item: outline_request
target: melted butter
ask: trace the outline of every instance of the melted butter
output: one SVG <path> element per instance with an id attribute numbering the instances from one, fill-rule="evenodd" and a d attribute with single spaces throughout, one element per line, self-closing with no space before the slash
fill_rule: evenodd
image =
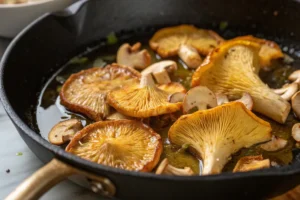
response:
<path id="1" fill-rule="evenodd" d="M 88 54 L 87 58 L 74 60 L 68 64 L 51 78 L 45 86 L 41 93 L 36 111 L 36 125 L 43 137 L 47 139 L 48 137 L 48 133 L 53 126 L 60 121 L 72 118 L 79 118 L 85 126 L 93 122 L 84 116 L 70 111 L 60 104 L 59 91 L 64 81 L 73 73 L 79 72 L 80 70 L 92 67 L 95 59 L 101 65 L 115 62 L 115 53 L 122 42 L 116 45 L 100 47 L 97 51 Z M 287 146 L 282 150 L 275 152 L 268 152 L 264 151 L 257 145 L 247 149 L 243 149 L 236 153 L 224 168 L 224 171 L 231 171 L 239 159 L 244 156 L 255 155 L 262 154 L 266 158 L 270 159 L 281 165 L 285 165 L 291 162 L 292 158 L 292 150 L 294 147 L 294 143 L 291 137 L 291 126 L 298 121 L 291 113 L 287 121 L 284 125 L 279 124 L 263 116 L 259 115 L 259 116 L 272 124 L 273 134 L 289 141 Z M 169 126 L 163 129 L 156 130 L 162 137 L 164 145 L 163 153 L 160 159 L 168 158 L 170 163 L 175 166 L 180 168 L 187 167 L 191 167 L 194 172 L 198 174 L 201 172 L 202 166 L 202 162 L 188 152 L 181 149 L 170 144 L 167 137 L 168 130 L 171 124 Z M 289 81 L 287 81 L 287 76 L 297 68 L 290 66 L 281 67 L 283 66 L 275 62 L 273 70 L 269 72 L 261 71 L 260 76 L 271 88 L 278 88 Z M 193 70 L 189 70 L 178 58 L 168 58 L 175 61 L 178 63 L 178 70 L 171 76 L 171 80 L 182 83 L 188 90 L 190 87 L 190 83 Z M 129 41 L 131 45 L 136 41 L 141 41 L 144 45 L 142 48 L 148 49 L 152 57 L 152 62 L 156 62 L 162 60 L 159 56 L 154 53 L 149 47 L 146 42 L 148 38 L 142 37 L 144 38 L 135 38 L 135 40 Z M 160 123 L 158 120 L 156 123 Z"/>

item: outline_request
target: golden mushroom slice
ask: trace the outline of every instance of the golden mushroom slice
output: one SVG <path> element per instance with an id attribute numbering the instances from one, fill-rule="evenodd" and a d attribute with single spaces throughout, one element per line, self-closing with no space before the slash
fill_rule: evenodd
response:
<path id="1" fill-rule="evenodd" d="M 71 140 L 75 134 L 83 128 L 83 127 L 80 120 L 76 119 L 71 119 L 63 121 L 62 121 L 55 125 L 50 131 L 48 135 L 48 140 L 49 138 L 50 143 L 57 145 L 61 145 Z"/>
<path id="2" fill-rule="evenodd" d="M 261 155 L 257 155 L 259 156 L 246 156 L 241 158 L 237 163 L 233 171 L 234 172 L 243 172 L 256 170 L 266 168 L 270 168 L 271 164 L 269 159 L 263 159 L 263 156 Z"/>
<path id="3" fill-rule="evenodd" d="M 140 73 L 131 68 L 123 66 L 117 64 L 113 64 L 107 66 L 103 68 L 94 68 L 88 69 L 72 75 L 68 79 L 63 86 L 60 93 L 61 101 L 62 104 L 72 111 L 81 113 L 96 121 L 101 120 L 105 118 L 109 115 L 109 106 L 106 102 L 106 96 L 109 91 L 120 88 L 127 85 L 131 85 L 139 82 Z"/>
<path id="4" fill-rule="evenodd" d="M 271 90 L 266 84 L 262 82 L 258 75 L 255 72 L 259 65 L 259 58 L 258 53 L 260 49 L 259 45 L 254 42 L 242 40 L 232 40 L 234 41 L 225 42 L 213 51 L 211 53 L 193 75 L 192 80 L 192 88 L 199 85 L 206 86 L 215 93 L 220 93 L 228 96 L 229 99 L 239 99 L 244 93 L 248 93 L 252 97 L 253 103 L 253 110 L 262 114 L 280 123 L 284 123 L 285 122 L 291 108 L 289 103 Z"/>
<path id="5" fill-rule="evenodd" d="M 175 112 L 181 109 L 182 102 L 172 103 L 169 102 L 169 93 L 158 88 L 155 84 L 152 78 L 151 74 L 147 74 L 141 77 L 140 84 L 134 84 L 124 88 L 117 90 L 112 91 L 108 94 L 107 99 L 109 104 L 113 107 L 119 112 L 125 115 L 133 117 L 144 118 Z"/>
<path id="6" fill-rule="evenodd" d="M 230 102 L 208 110 L 197 111 L 192 114 L 181 116 L 171 127 L 168 134 L 168 137 L 171 143 L 180 146 L 185 144 L 189 144 L 189 150 L 198 157 L 202 159 L 204 164 L 203 170 L 203 174 L 216 174 L 221 172 L 225 164 L 229 161 L 232 154 L 233 154 L 242 148 L 247 148 L 255 144 L 265 142 L 271 139 L 271 127 L 269 123 L 259 118 L 245 107 L 241 102 Z"/>
<path id="7" fill-rule="evenodd" d="M 248 36 L 242 36 L 234 38 L 234 40 L 244 40 L 254 42 L 260 45 L 261 47 L 260 52 L 259 50 L 260 61 L 260 65 L 263 67 L 268 67 L 271 65 L 271 61 L 276 59 L 283 58 L 284 56 L 284 55 L 280 48 L 278 44 L 272 41 L 267 40 L 259 38 L 254 37 L 250 35 L 246 35 Z"/>
<path id="8" fill-rule="evenodd" d="M 162 57 L 164 58 L 177 55 L 181 45 L 185 44 L 186 45 L 190 45 L 194 48 L 201 54 L 206 55 L 213 49 L 218 46 L 223 39 L 216 33 L 210 30 L 199 29 L 191 25 L 181 25 L 177 26 L 171 27 L 161 29 L 155 33 L 149 42 L 150 47 L 155 51 Z"/>
<path id="9" fill-rule="evenodd" d="M 170 164 L 169 163 L 167 158 L 165 158 L 160 164 L 155 173 L 158 174 L 174 175 L 181 176 L 189 176 L 194 175 L 194 173 L 190 167 L 184 167 L 183 169 L 177 168 L 173 166 Z"/>
<path id="10" fill-rule="evenodd" d="M 112 167 L 135 171 L 149 172 L 155 167 L 159 160 L 162 150 L 162 143 L 160 135 L 153 131 L 151 128 L 140 122 L 131 120 L 116 120 L 114 121 L 102 121 L 94 123 L 86 127 L 76 134 L 66 148 L 66 151 L 76 155 L 87 160 Z"/>

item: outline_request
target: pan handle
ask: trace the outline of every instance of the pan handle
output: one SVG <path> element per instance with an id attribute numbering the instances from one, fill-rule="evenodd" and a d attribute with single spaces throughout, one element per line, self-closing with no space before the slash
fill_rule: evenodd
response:
<path id="1" fill-rule="evenodd" d="M 59 160 L 54 158 L 54 159 L 44 166 L 37 171 L 28 178 L 21 183 L 12 193 L 7 196 L 5 200 L 30 200 L 37 199 L 54 186 L 63 180 L 72 175 L 78 174 L 86 176 L 90 182 L 91 186 L 91 189 L 95 192 L 107 197 L 112 197 L 116 194 L 116 189 L 113 183 L 109 179 L 102 177 L 100 177 L 85 171 L 77 169 Z"/>

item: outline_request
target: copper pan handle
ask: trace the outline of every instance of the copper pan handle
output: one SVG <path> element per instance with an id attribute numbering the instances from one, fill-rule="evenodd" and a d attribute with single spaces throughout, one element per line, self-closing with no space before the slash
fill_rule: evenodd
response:
<path id="1" fill-rule="evenodd" d="M 57 159 L 53 159 L 47 164 L 41 168 L 20 184 L 12 193 L 7 196 L 5 200 L 32 200 L 37 199 L 54 186 L 63 180 L 72 175 L 78 174 L 86 176 L 90 182 L 93 191 L 107 197 L 113 197 L 116 192 L 116 188 L 109 179 L 102 177 L 97 176 L 85 171 L 77 169 Z"/>

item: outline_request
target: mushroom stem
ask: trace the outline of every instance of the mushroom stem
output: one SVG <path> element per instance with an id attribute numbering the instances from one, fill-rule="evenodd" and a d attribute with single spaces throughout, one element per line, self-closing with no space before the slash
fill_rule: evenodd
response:
<path id="1" fill-rule="evenodd" d="M 268 142 L 261 145 L 260 144 L 260 148 L 261 148 L 266 151 L 276 151 L 284 148 L 287 144 L 287 140 L 285 140 L 281 138 L 277 137 L 273 135 L 271 141 Z"/>
<path id="2" fill-rule="evenodd" d="M 201 62 L 202 62 L 202 58 L 200 56 L 198 52 L 195 48 L 190 45 L 188 45 L 182 44 L 179 49 L 178 51 L 178 55 L 185 64 L 190 68 L 194 69 L 200 66 Z"/>
<path id="3" fill-rule="evenodd" d="M 275 93 L 281 95 L 281 97 L 285 100 L 289 101 L 292 97 L 298 90 L 298 83 L 294 82 L 294 83 L 289 84 L 285 86 L 282 88 L 273 90 L 274 92 Z"/>
<path id="4" fill-rule="evenodd" d="M 295 93 L 291 99 L 292 108 L 294 112 L 298 119 L 300 119 L 300 92 L 299 90 L 296 94 Z"/>
<path id="5" fill-rule="evenodd" d="M 153 72 L 153 75 L 155 79 L 158 84 L 167 84 L 171 82 L 171 80 L 168 73 L 165 69 L 161 69 L 163 70 L 157 72 Z"/>
<path id="6" fill-rule="evenodd" d="M 217 100 L 217 104 L 220 105 L 224 104 L 229 102 L 229 100 L 227 96 L 228 95 L 220 94 L 222 93 L 217 93 L 216 96 Z"/>
<path id="7" fill-rule="evenodd" d="M 253 104 L 253 100 L 249 93 L 244 93 L 241 99 L 236 100 L 236 102 L 240 102 L 243 103 L 248 110 L 252 110 Z"/>
<path id="8" fill-rule="evenodd" d="M 169 164 L 169 163 L 166 157 L 160 164 L 156 171 L 156 174 L 176 175 L 179 176 L 190 176 L 194 174 L 194 173 L 190 167 L 184 167 L 183 169 L 177 168 Z"/>
<path id="9" fill-rule="evenodd" d="M 300 142 L 300 123 L 296 123 L 296 125 L 295 123 L 292 129 L 292 136 L 296 142 Z"/>
<path id="10" fill-rule="evenodd" d="M 151 74 L 144 74 L 146 75 L 142 75 L 140 82 L 140 87 L 143 88 L 141 87 L 151 86 L 155 86 L 155 83 L 153 79 Z"/>

